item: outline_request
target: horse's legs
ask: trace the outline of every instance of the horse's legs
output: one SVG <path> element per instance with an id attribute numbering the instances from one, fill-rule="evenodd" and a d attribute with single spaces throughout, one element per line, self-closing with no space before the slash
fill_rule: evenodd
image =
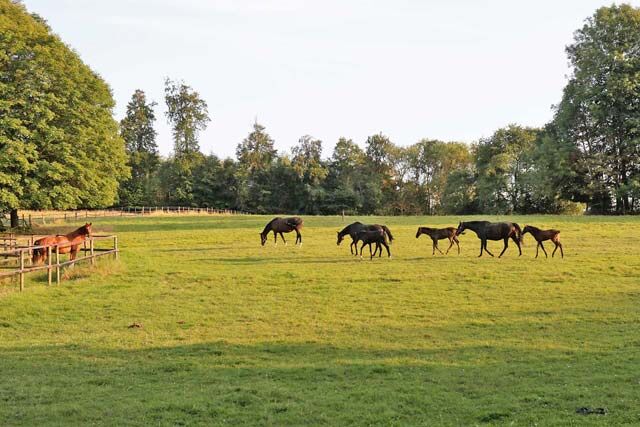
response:
<path id="1" fill-rule="evenodd" d="M 301 234 L 298 229 L 295 229 L 296 233 L 296 244 L 300 243 L 301 246 L 302 244 L 302 238 Z"/>
<path id="2" fill-rule="evenodd" d="M 515 243 L 518 248 L 519 252 L 519 256 L 523 255 L 522 254 L 521 246 L 520 242 L 518 238 L 515 234 L 512 234 L 511 238 Z"/>
<path id="3" fill-rule="evenodd" d="M 366 244 L 364 241 L 363 242 L 360 248 L 360 258 L 362 258 L 362 254 L 363 248 Z"/>
<path id="4" fill-rule="evenodd" d="M 508 247 L 508 243 L 509 237 L 508 237 L 504 239 L 504 247 L 501 253 L 500 252 L 499 258 L 501 258 L 501 257 L 504 253 Z"/>
<path id="5" fill-rule="evenodd" d="M 487 241 L 486 238 L 483 242 L 484 249 L 489 255 L 493 257 L 494 255 L 488 250 L 487 245 Z"/>
<path id="6" fill-rule="evenodd" d="M 372 245 L 373 244 L 369 243 L 370 256 L 370 260 L 372 260 L 373 256 L 372 249 Z M 377 253 L 377 249 L 376 247 L 376 251 Z"/>
<path id="7" fill-rule="evenodd" d="M 434 248 L 443 255 L 445 254 L 439 249 L 438 244 L 438 240 L 436 239 L 433 240 L 434 246 Z"/>
<path id="8" fill-rule="evenodd" d="M 450 239 L 450 245 L 447 250 L 446 252 L 447 256 L 450 249 L 451 249 L 454 243 L 453 239 Z"/>
<path id="9" fill-rule="evenodd" d="M 485 241 L 483 240 L 481 240 L 481 244 L 480 253 L 478 257 L 481 257 L 482 256 L 485 244 Z"/>
<path id="10" fill-rule="evenodd" d="M 391 255 L 389 246 L 386 242 L 382 242 L 382 243 L 385 247 L 387 251 L 389 259 L 390 257 L 391 259 Z M 380 248 L 380 252 L 381 254 L 381 250 Z"/>
<path id="11" fill-rule="evenodd" d="M 454 240 L 457 246 L 458 254 L 459 256 L 460 252 L 459 239 L 458 241 L 457 237 L 454 236 Z"/>
<path id="12" fill-rule="evenodd" d="M 277 245 L 277 233 L 274 229 L 273 233 L 274 235 L 274 245 Z"/>
<path id="13" fill-rule="evenodd" d="M 355 243 L 356 242 L 352 240 L 351 244 L 350 245 L 350 251 L 353 256 L 353 247 Z M 357 245 L 356 248 L 357 250 Z"/>
<path id="14" fill-rule="evenodd" d="M 536 248 L 536 254 L 535 258 L 538 258 L 540 243 L 541 242 L 538 242 Z"/>
<path id="15" fill-rule="evenodd" d="M 548 255 L 543 245 L 542 240 L 539 244 L 543 251 L 545 255 L 545 258 L 548 258 Z"/>
<path id="16" fill-rule="evenodd" d="M 285 240 L 284 236 L 282 232 L 279 232 L 279 234 L 281 238 L 284 243 L 284 245 L 287 245 L 286 238 Z"/>
<path id="17" fill-rule="evenodd" d="M 436 255 L 435 254 L 436 247 L 436 243 L 435 240 L 432 239 L 432 256 Z"/>
<path id="18" fill-rule="evenodd" d="M 558 241 L 554 241 L 555 246 L 556 245 L 553 252 L 552 253 L 552 258 L 553 258 L 555 253 L 558 248 L 560 248 L 560 250 L 562 258 L 563 258 L 563 251 L 562 244 Z"/>

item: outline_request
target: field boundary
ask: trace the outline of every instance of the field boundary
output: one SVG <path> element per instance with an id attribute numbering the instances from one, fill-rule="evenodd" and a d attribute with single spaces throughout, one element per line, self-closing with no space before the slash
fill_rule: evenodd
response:
<path id="1" fill-rule="evenodd" d="M 18 236 L 13 234 L 0 237 L 3 241 L 4 248 L 0 254 L 0 281 L 18 276 L 20 292 L 24 290 L 25 274 L 46 270 L 48 274 L 48 286 L 52 285 L 54 270 L 56 277 L 56 284 L 59 285 L 61 281 L 61 274 L 63 267 L 73 265 L 78 262 L 88 260 L 94 266 L 96 258 L 107 255 L 113 255 L 116 260 L 119 256 L 118 239 L 117 235 L 95 235 L 86 239 L 79 251 L 84 255 L 73 260 L 61 261 L 59 248 L 71 246 L 67 243 L 40 246 L 32 244 L 40 235 L 26 235 Z M 47 253 L 47 262 L 42 265 L 26 265 L 31 262 L 31 255 L 35 249 L 45 249 Z M 95 247 L 96 242 L 106 241 L 113 243 L 108 247 Z M 17 265 L 13 266 L 5 264 L 7 260 L 17 259 Z M 19 236 L 28 240 L 27 245 L 19 245 Z"/>
<path id="2" fill-rule="evenodd" d="M 20 220 L 21 226 L 32 228 L 34 224 L 45 225 L 53 223 L 57 221 L 76 221 L 87 219 L 106 217 L 140 216 L 149 215 L 184 215 L 188 214 L 193 215 L 250 215 L 246 212 L 232 209 L 218 209 L 206 207 L 170 206 L 132 206 L 128 207 L 122 207 L 93 210 L 87 209 L 83 210 L 61 211 L 43 211 L 25 210 L 21 211 Z"/>

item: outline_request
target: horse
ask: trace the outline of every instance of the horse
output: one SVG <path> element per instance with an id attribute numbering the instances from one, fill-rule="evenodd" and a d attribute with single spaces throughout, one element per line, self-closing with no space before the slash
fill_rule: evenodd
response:
<path id="1" fill-rule="evenodd" d="M 456 246 L 457 244 L 458 254 L 460 254 L 459 240 L 457 239 L 457 235 L 456 228 L 452 227 L 449 227 L 438 229 L 427 227 L 419 227 L 416 234 L 416 238 L 423 234 L 427 234 L 432 239 L 433 245 L 433 250 L 432 255 L 435 255 L 435 250 L 437 250 L 443 255 L 442 251 L 438 247 L 438 240 L 447 239 L 450 241 L 450 245 L 446 252 L 447 255 L 449 251 L 455 242 Z"/>
<path id="2" fill-rule="evenodd" d="M 387 240 L 387 236 L 386 232 L 382 229 L 377 229 L 375 230 L 362 230 L 357 233 L 357 241 L 361 241 L 362 243 L 360 250 L 360 256 L 362 259 L 362 252 L 365 245 L 369 244 L 370 254 L 370 260 L 380 249 L 380 257 L 382 253 L 381 245 L 385 247 L 387 251 L 389 257 L 391 257 L 389 246 Z M 371 246 L 374 243 L 376 243 L 376 251 L 372 253 Z"/>
<path id="3" fill-rule="evenodd" d="M 341 231 L 337 232 L 337 245 L 340 245 L 345 236 L 348 235 L 353 239 L 350 245 L 350 250 L 352 255 L 358 255 L 357 245 L 357 236 L 360 231 L 366 230 L 370 231 L 381 230 L 385 233 L 389 241 L 390 245 L 394 239 L 394 238 L 387 226 L 383 225 L 376 224 L 372 225 L 367 225 L 360 222 L 355 222 L 343 228 Z M 355 254 L 354 253 L 354 247 L 355 249 Z"/>
<path id="4" fill-rule="evenodd" d="M 87 236 L 92 237 L 91 227 L 92 229 L 92 223 L 84 223 L 86 224 L 73 231 L 65 235 L 47 236 L 39 239 L 34 242 L 34 246 L 45 246 L 33 250 L 32 259 L 32 264 L 38 264 L 41 260 L 46 261 L 48 256 L 47 246 L 51 246 L 58 245 L 57 250 L 59 254 L 69 253 L 71 261 L 75 260 L 80 244 L 84 242 Z"/>
<path id="5" fill-rule="evenodd" d="M 547 240 L 551 240 L 555 245 L 555 247 L 552 253 L 552 258 L 559 247 L 561 254 L 563 259 L 563 247 L 560 241 L 559 236 L 560 231 L 554 229 L 546 230 L 542 230 L 536 227 L 528 225 L 525 225 L 522 234 L 531 233 L 537 242 L 536 253 L 535 259 L 537 258 L 539 253 L 539 248 L 542 248 L 546 258 L 549 258 L 542 242 Z"/>
<path id="6" fill-rule="evenodd" d="M 268 223 L 260 234 L 261 238 L 261 245 L 264 246 L 267 240 L 268 233 L 273 231 L 274 237 L 274 244 L 277 244 L 277 234 L 280 234 L 282 240 L 286 243 L 283 233 L 288 233 L 292 231 L 296 231 L 296 246 L 299 242 L 302 246 L 302 238 L 300 230 L 303 226 L 303 220 L 298 217 L 292 217 L 286 218 L 276 217 Z"/>
<path id="7" fill-rule="evenodd" d="M 490 256 L 494 256 L 487 248 L 487 240 L 504 240 L 504 247 L 498 258 L 500 258 L 507 249 L 509 237 L 515 242 L 519 250 L 519 256 L 522 255 L 521 247 L 522 237 L 522 232 L 520 226 L 516 223 L 503 222 L 499 223 L 492 223 L 488 221 L 471 221 L 467 222 L 460 222 L 456 232 L 457 235 L 461 234 L 464 230 L 469 229 L 475 232 L 478 238 L 481 240 L 480 257 L 481 257 L 484 249 Z"/>

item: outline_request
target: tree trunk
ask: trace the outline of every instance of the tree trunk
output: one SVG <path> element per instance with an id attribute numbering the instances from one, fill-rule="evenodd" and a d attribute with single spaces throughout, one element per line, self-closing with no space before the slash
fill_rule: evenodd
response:
<path id="1" fill-rule="evenodd" d="M 16 209 L 12 209 L 10 212 L 10 227 L 13 228 L 17 228 L 19 225 L 19 219 L 18 210 Z"/>

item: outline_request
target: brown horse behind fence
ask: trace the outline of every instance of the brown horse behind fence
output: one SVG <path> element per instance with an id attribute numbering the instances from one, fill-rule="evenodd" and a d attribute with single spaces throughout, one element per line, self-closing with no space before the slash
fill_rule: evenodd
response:
<path id="1" fill-rule="evenodd" d="M 545 255 L 548 259 L 548 256 L 542 242 L 547 240 L 551 240 L 555 245 L 555 247 L 552 253 L 552 258 L 559 247 L 561 255 L 563 259 L 563 248 L 559 237 L 560 231 L 554 229 L 546 230 L 542 230 L 534 226 L 526 225 L 523 230 L 522 235 L 527 233 L 531 233 L 537 242 L 536 253 L 535 258 L 538 258 L 539 248 L 543 248 L 542 249 Z"/>
<path id="2" fill-rule="evenodd" d="M 34 246 L 44 246 L 46 247 L 36 249 L 33 250 L 32 261 L 33 264 L 37 264 L 41 261 L 46 261 L 48 255 L 47 246 L 53 246 L 58 245 L 58 253 L 63 254 L 70 253 L 70 260 L 74 260 L 76 258 L 79 247 L 85 240 L 87 236 L 91 237 L 91 231 L 92 223 L 86 223 L 86 224 L 70 233 L 65 235 L 47 236 L 37 240 L 34 242 Z"/>

